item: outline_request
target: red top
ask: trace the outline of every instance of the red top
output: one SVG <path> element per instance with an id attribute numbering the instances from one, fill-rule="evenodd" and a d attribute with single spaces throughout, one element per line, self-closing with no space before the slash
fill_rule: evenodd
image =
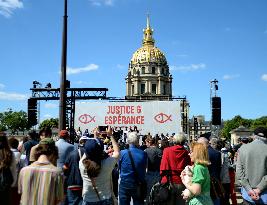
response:
<path id="1" fill-rule="evenodd" d="M 172 170 L 171 173 L 172 173 L 171 178 L 171 182 L 175 183 L 176 184 L 182 184 L 182 182 L 180 176 L 181 173 L 186 166 L 191 164 L 191 162 L 188 151 L 182 146 L 180 145 L 175 145 L 164 149 L 160 167 L 160 173 L 165 170 Z M 167 178 L 168 177 L 164 176 L 161 181 L 161 183 L 165 183 L 167 182 Z"/>

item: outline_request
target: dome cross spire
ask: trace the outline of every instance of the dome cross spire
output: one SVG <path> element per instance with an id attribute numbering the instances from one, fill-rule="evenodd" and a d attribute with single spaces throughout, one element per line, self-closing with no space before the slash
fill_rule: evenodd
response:
<path id="1" fill-rule="evenodd" d="M 143 29 L 144 36 L 143 39 L 143 46 L 154 46 L 155 41 L 154 40 L 152 34 L 153 36 L 153 30 L 150 26 L 150 18 L 148 13 L 147 15 L 147 25 L 145 29 Z"/>
<path id="2" fill-rule="evenodd" d="M 150 22 L 149 13 L 147 13 L 147 28 L 146 26 L 147 29 L 150 28 Z"/>

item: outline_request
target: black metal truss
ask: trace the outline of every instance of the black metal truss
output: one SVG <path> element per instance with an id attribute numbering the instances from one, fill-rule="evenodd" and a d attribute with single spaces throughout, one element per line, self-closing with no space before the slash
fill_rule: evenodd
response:
<path id="1" fill-rule="evenodd" d="M 107 99 L 106 94 L 108 90 L 107 88 L 67 88 L 67 98 L 73 98 L 73 97 L 78 100 L 101 99 Z M 29 89 L 32 91 L 32 98 L 34 98 L 38 100 L 59 100 L 60 94 L 60 88 L 33 88 Z"/>
<path id="2" fill-rule="evenodd" d="M 181 115 L 183 124 L 182 127 L 184 133 L 188 133 L 188 118 L 186 110 L 188 103 L 185 96 L 181 97 L 166 97 L 159 99 L 157 96 L 157 99 L 153 97 L 144 97 L 140 98 L 136 97 L 127 99 L 114 97 L 107 97 L 107 93 L 108 89 L 106 88 L 67 88 L 66 116 L 67 118 L 66 122 L 73 138 L 74 134 L 74 127 L 75 105 L 75 100 L 93 100 L 100 99 L 107 100 L 115 102 L 137 102 L 153 100 L 169 100 L 167 101 L 182 100 L 182 110 Z M 38 100 L 59 100 L 60 96 L 60 88 L 31 88 L 32 94 L 31 98 Z M 74 138 L 71 139 L 74 140 Z"/>

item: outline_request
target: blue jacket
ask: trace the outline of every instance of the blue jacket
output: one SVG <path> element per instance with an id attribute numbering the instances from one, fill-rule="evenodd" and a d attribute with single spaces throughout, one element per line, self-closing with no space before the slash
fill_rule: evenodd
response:
<path id="1" fill-rule="evenodd" d="M 134 173 L 129 155 L 128 150 L 128 149 L 125 149 L 120 152 L 119 168 L 121 181 L 119 182 L 122 184 L 128 185 L 130 187 L 135 187 L 137 183 L 137 180 Z M 136 169 L 138 173 L 139 181 L 145 181 L 145 176 L 147 164 L 147 153 L 133 145 L 130 145 L 129 150 L 130 150 L 133 158 Z"/>
<path id="2" fill-rule="evenodd" d="M 57 167 L 59 168 L 63 168 L 63 166 L 67 157 L 74 149 L 74 145 L 71 144 L 67 142 L 63 139 L 60 139 L 55 143 L 58 148 L 58 151 L 59 157 L 57 161 Z"/>

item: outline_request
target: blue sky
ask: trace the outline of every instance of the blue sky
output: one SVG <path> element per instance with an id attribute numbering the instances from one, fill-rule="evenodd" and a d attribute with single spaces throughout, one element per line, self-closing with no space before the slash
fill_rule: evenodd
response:
<path id="1" fill-rule="evenodd" d="M 222 99 L 222 119 L 230 119 L 238 114 L 246 118 L 256 118 L 267 114 L 267 0 L 126 0 L 68 0 L 69 4 L 68 19 L 68 60 L 69 73 L 67 77 L 71 82 L 71 87 L 108 87 L 108 97 L 124 97 L 126 92 L 125 85 L 125 77 L 132 54 L 141 46 L 142 30 L 146 25 L 146 13 L 150 13 L 156 46 L 162 50 L 165 54 L 173 76 L 173 96 L 186 96 L 190 103 L 190 116 L 203 114 L 210 120 L 210 80 L 215 78 L 219 80 L 219 95 Z M 49 81 L 55 87 L 59 87 L 61 59 L 63 8 L 63 0 L 0 0 L 0 66 L 1 70 L 0 81 L 0 113 L 10 108 L 14 110 L 27 110 L 27 99 L 31 94 L 30 90 L 33 80 L 40 81 L 44 87 Z M 41 119 L 58 116 L 58 103 L 51 102 L 41 102 Z"/>

